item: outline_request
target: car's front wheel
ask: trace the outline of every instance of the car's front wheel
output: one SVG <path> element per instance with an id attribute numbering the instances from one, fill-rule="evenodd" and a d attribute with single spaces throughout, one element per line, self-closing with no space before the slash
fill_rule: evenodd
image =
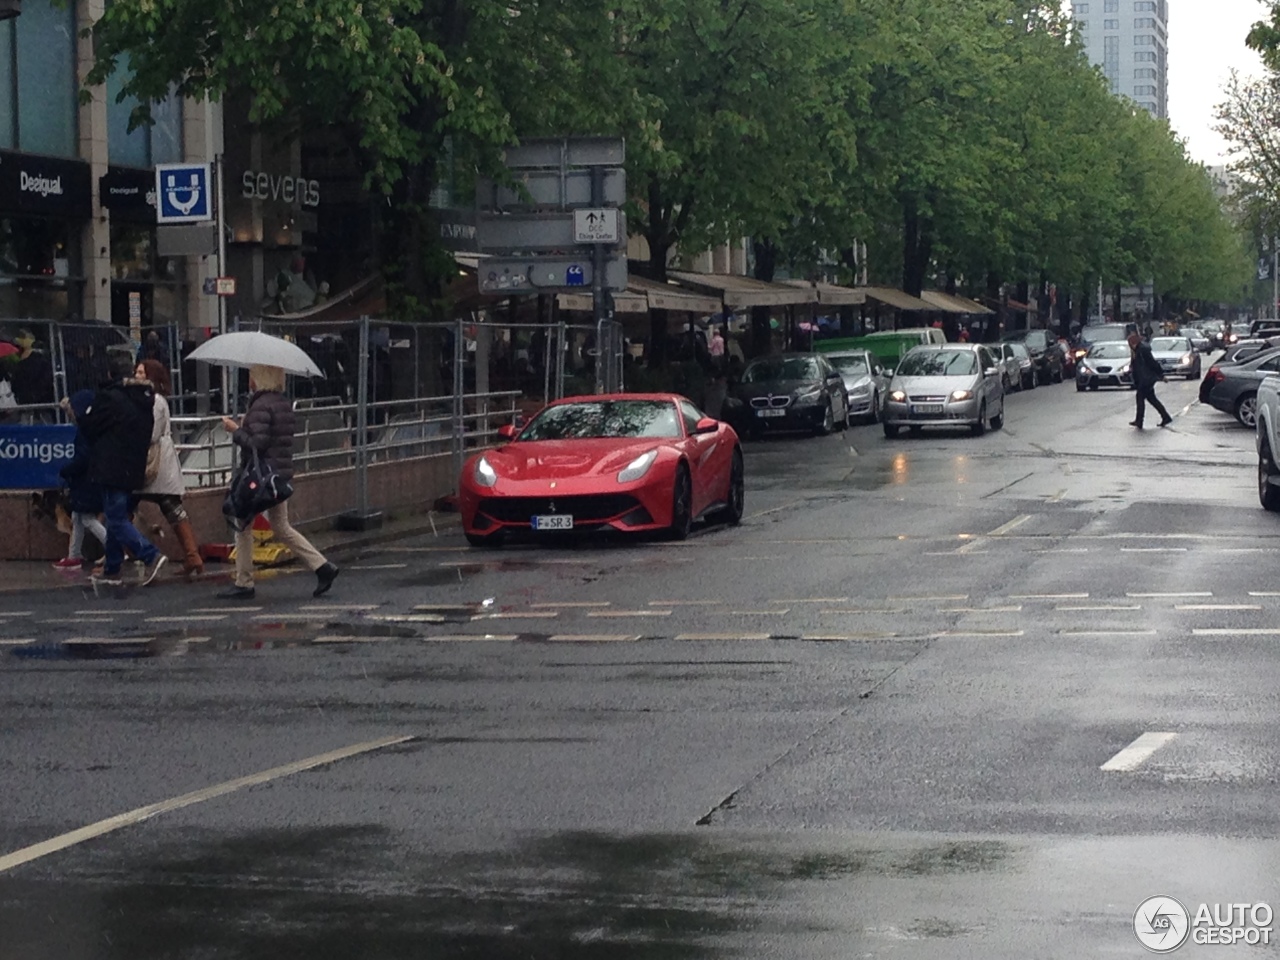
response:
<path id="1" fill-rule="evenodd" d="M 1268 443 L 1264 439 L 1259 453 L 1258 476 L 1259 499 L 1262 507 L 1269 512 L 1280 512 L 1280 488 L 1271 482 L 1271 478 L 1279 472 L 1273 459 Z"/>
<path id="2" fill-rule="evenodd" d="M 987 410 L 985 404 L 979 410 L 977 422 L 971 425 L 970 430 L 973 436 L 981 436 L 985 433 L 986 427 Z"/>
<path id="3" fill-rule="evenodd" d="M 900 428 L 896 425 L 885 422 L 883 425 L 883 431 L 886 438 L 891 439 L 898 437 Z"/>
<path id="4" fill-rule="evenodd" d="M 868 415 L 868 422 L 875 425 L 880 419 L 880 398 L 878 393 L 873 393 L 872 398 L 870 411 Z"/>
<path id="5" fill-rule="evenodd" d="M 833 432 L 835 425 L 835 419 L 832 407 L 832 402 L 828 400 L 823 413 L 823 417 L 819 426 L 815 429 L 815 433 L 820 436 L 826 436 Z"/>
<path id="6" fill-rule="evenodd" d="M 683 542 L 689 536 L 692 526 L 692 486 L 689 470 L 682 462 L 677 469 L 673 492 L 671 524 L 669 528 L 670 539 Z"/>

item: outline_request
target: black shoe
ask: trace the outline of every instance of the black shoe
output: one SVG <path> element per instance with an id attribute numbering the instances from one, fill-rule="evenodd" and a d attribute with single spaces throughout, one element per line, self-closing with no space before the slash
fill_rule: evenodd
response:
<path id="1" fill-rule="evenodd" d="M 1136 421 L 1131 421 L 1129 425 L 1139 429 L 1143 429 L 1143 423 Z"/>
<path id="2" fill-rule="evenodd" d="M 251 600 L 255 598 L 256 592 L 254 587 L 233 586 L 216 594 L 216 599 L 235 600 Z"/>
<path id="3" fill-rule="evenodd" d="M 317 586 L 313 592 L 313 597 L 319 597 L 328 592 L 333 583 L 340 571 L 338 567 L 332 563 L 327 562 L 316 570 L 317 582 Z"/>
<path id="4" fill-rule="evenodd" d="M 1172 418 L 1164 418 L 1159 424 L 1160 427 L 1165 427 L 1173 422 Z"/>

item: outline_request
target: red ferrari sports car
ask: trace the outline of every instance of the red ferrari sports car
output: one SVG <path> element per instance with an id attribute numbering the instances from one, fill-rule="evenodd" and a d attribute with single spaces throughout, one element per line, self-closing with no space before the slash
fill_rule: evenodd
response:
<path id="1" fill-rule="evenodd" d="M 512 442 L 475 456 L 465 464 L 459 483 L 459 505 L 467 541 L 477 546 L 498 546 L 508 531 L 571 531 L 610 529 L 629 532 L 666 531 L 675 539 L 685 539 L 695 519 L 708 516 L 736 525 L 742 518 L 744 503 L 743 459 L 737 435 L 729 425 L 706 416 L 685 398 L 668 394 L 628 394 L 569 398 L 547 406 L 522 428 L 504 427 L 500 432 Z"/>

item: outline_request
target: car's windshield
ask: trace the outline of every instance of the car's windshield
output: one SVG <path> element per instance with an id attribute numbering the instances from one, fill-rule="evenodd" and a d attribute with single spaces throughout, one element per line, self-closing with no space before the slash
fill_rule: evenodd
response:
<path id="1" fill-rule="evenodd" d="M 842 375 L 849 376 L 865 376 L 870 372 L 865 355 L 851 355 L 849 356 L 828 356 L 829 360 Z"/>
<path id="2" fill-rule="evenodd" d="M 556 405 L 543 410 L 520 434 L 520 441 L 602 438 L 677 438 L 682 435 L 675 404 L 664 401 L 588 401 Z"/>
<path id="3" fill-rule="evenodd" d="M 1200 330 L 1185 328 L 1179 331 L 1181 335 L 1188 338 L 1202 339 L 1204 335 Z"/>
<path id="4" fill-rule="evenodd" d="M 1030 355 L 1026 346 L 1022 343 L 1013 343 L 1011 345 L 1013 354 L 1020 359 L 1029 359 Z"/>
<path id="5" fill-rule="evenodd" d="M 898 367 L 897 374 L 901 376 L 920 377 L 949 377 L 971 375 L 977 372 L 977 359 L 974 352 L 957 350 L 930 350 L 909 353 Z"/>
<path id="6" fill-rule="evenodd" d="M 1132 355 L 1128 343 L 1119 343 L 1109 342 L 1093 346 L 1088 353 L 1088 358 L 1101 359 L 1127 359 Z"/>
<path id="7" fill-rule="evenodd" d="M 758 360 L 748 366 L 742 376 L 742 383 L 758 383 L 776 381 L 803 380 L 821 380 L 817 362 L 810 357 L 784 357 Z"/>
<path id="8" fill-rule="evenodd" d="M 1005 338 L 1008 342 L 1023 343 L 1032 348 L 1039 350 L 1045 349 L 1047 345 L 1047 335 L 1045 331 L 1041 330 L 1032 330 L 1012 334 Z"/>
<path id="9" fill-rule="evenodd" d="M 1175 352 L 1188 350 L 1189 345 L 1186 339 L 1182 337 L 1159 337 L 1153 339 L 1150 344 L 1151 348 L 1154 352 Z"/>
<path id="10" fill-rule="evenodd" d="M 1084 327 L 1081 333 L 1081 338 L 1089 342 L 1112 341 L 1123 341 L 1127 339 L 1126 329 L 1121 325 L 1099 325 Z"/>

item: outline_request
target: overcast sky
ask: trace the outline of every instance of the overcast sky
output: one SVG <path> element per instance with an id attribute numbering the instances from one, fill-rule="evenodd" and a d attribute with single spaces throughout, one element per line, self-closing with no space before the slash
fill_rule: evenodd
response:
<path id="1" fill-rule="evenodd" d="M 1222 98 L 1223 85 L 1233 67 L 1245 75 L 1260 73 L 1262 68 L 1258 55 L 1246 47 L 1244 41 L 1253 23 L 1263 18 L 1268 8 L 1257 0 L 1169 0 L 1169 104 L 1171 124 L 1180 137 L 1187 141 L 1189 152 L 1194 160 L 1211 165 L 1223 164 L 1224 141 L 1212 131 L 1214 107 Z"/>

